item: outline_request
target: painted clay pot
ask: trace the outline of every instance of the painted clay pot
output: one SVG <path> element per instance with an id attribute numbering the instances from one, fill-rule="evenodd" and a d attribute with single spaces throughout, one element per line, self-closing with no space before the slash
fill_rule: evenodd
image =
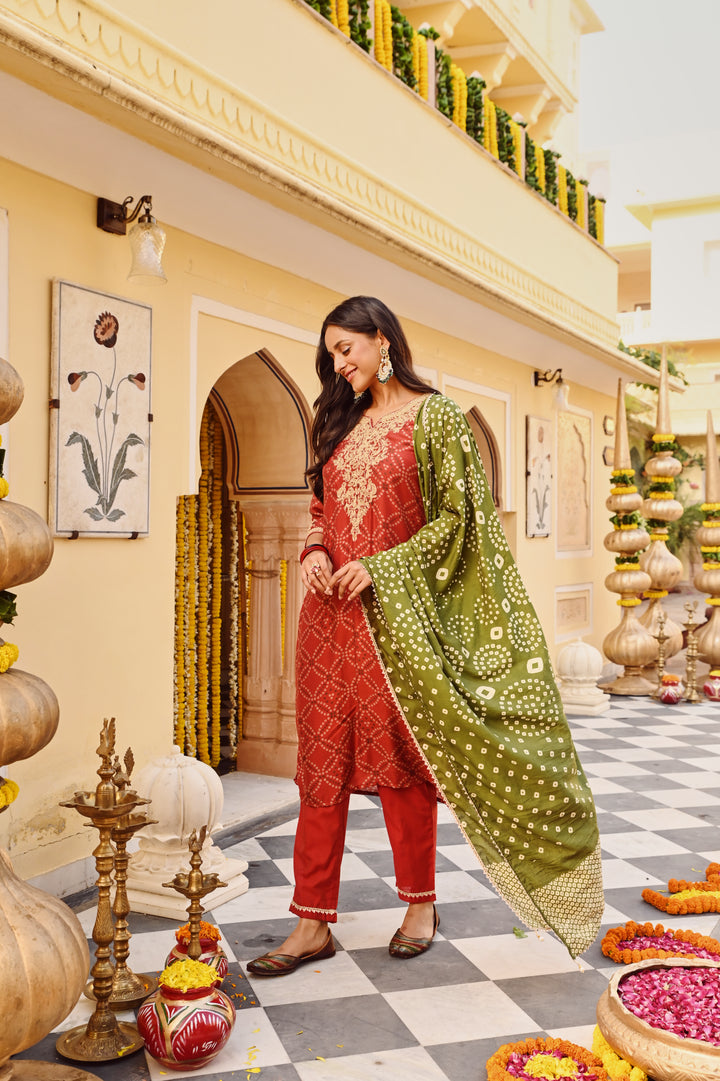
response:
<path id="1" fill-rule="evenodd" d="M 677 704 L 683 699 L 684 689 L 682 683 L 668 683 L 663 685 L 660 691 L 659 697 L 662 702 L 666 704 Z"/>
<path id="2" fill-rule="evenodd" d="M 228 972 L 228 959 L 223 950 L 215 940 L 208 938 L 200 937 L 201 953 L 199 960 L 215 970 L 220 981 L 224 979 Z M 165 968 L 177 961 L 188 959 L 188 943 L 178 942 L 165 960 Z"/>
<path id="3" fill-rule="evenodd" d="M 161 1065 L 177 1071 L 190 1071 L 201 1069 L 221 1051 L 230 1036 L 235 1020 L 235 1008 L 230 999 L 216 987 L 195 988 L 184 991 L 161 986 L 144 1002 L 137 1015 L 138 1029 L 145 1042 L 146 1049 Z"/>
<path id="4" fill-rule="evenodd" d="M 703 690 L 706 697 L 711 701 L 716 701 L 720 702 L 720 673 L 715 674 L 711 672 L 708 676 L 703 686 Z"/>

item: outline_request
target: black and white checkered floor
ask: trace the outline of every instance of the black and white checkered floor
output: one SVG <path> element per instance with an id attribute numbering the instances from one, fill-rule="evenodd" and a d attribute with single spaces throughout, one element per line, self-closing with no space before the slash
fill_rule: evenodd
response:
<path id="1" fill-rule="evenodd" d="M 448 812 L 441 807 L 438 843 L 437 886 L 441 925 L 433 948 L 420 958 L 402 962 L 389 957 L 386 944 L 400 921 L 403 907 L 395 894 L 391 855 L 379 805 L 373 798 L 354 797 L 350 811 L 334 958 L 280 979 L 250 980 L 243 974 L 246 961 L 281 941 L 295 922 L 287 910 L 291 890 L 294 819 L 259 830 L 252 838 L 225 837 L 224 849 L 249 861 L 249 892 L 212 912 L 233 965 L 226 986 L 240 1007 L 231 1040 L 214 1062 L 194 1075 L 209 1081 L 253 1080 L 272 1081 L 485 1081 L 485 1060 L 504 1042 L 542 1034 L 564 1037 L 590 1047 L 596 1004 L 615 966 L 600 954 L 599 939 L 582 959 L 583 972 L 552 937 L 516 936 L 517 919 L 492 892 Z M 720 923 L 716 915 L 665 918 L 640 898 L 644 886 L 666 884 L 668 877 L 700 879 L 709 861 L 720 859 L 720 704 L 664 706 L 644 700 L 612 699 L 612 708 L 602 716 L 571 719 L 576 744 L 596 797 L 604 852 L 607 927 L 632 919 L 659 921 L 670 927 L 686 927 L 719 937 Z M 130 964 L 135 972 L 159 970 L 174 941 L 172 922 L 152 917 L 133 916 Z M 141 1053 L 119 1063 L 86 1066 L 99 1077 L 136 1081 L 175 1076 Z M 61 1062 L 54 1052 L 56 1033 L 18 1057 Z M 71 1028 L 87 1018 L 91 1007 L 84 999 L 61 1027 Z M 94 907 L 77 913 L 90 935 Z"/>

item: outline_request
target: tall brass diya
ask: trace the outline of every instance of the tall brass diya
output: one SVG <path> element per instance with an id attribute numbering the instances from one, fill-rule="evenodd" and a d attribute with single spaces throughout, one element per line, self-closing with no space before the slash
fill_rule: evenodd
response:
<path id="1" fill-rule="evenodd" d="M 109 1004 L 115 1011 L 136 1009 L 158 986 L 157 978 L 149 974 L 135 974 L 128 965 L 130 933 L 127 918 L 131 911 L 127 891 L 127 873 L 130 856 L 127 850 L 128 843 L 134 834 L 147 825 L 156 823 L 144 810 L 138 813 L 124 815 L 112 830 L 111 837 L 116 849 L 114 863 L 115 895 L 112 908 L 115 919 L 113 945 L 113 952 L 115 963 L 113 981 Z M 129 784 L 134 762 L 133 752 L 129 747 L 124 757 L 124 771 L 121 766 L 118 757 L 114 758 L 114 774 L 113 781 L 121 796 Z M 94 999 L 93 981 L 89 981 L 84 992 L 88 998 Z"/>
<path id="2" fill-rule="evenodd" d="M 203 825 L 199 834 L 193 829 L 189 839 L 188 846 L 191 853 L 189 873 L 178 872 L 170 883 L 162 883 L 165 888 L 172 888 L 190 900 L 188 910 L 190 939 L 187 954 L 190 959 L 198 960 L 202 952 L 200 937 L 201 918 L 205 910 L 200 903 L 203 898 L 216 889 L 226 887 L 226 883 L 221 881 L 216 873 L 204 874 L 201 870 L 202 861 L 201 852 L 206 837 L 207 827 Z"/>
<path id="3" fill-rule="evenodd" d="M 102 762 L 97 772 L 101 780 L 94 791 L 76 792 L 71 800 L 66 801 L 61 805 L 73 808 L 89 820 L 87 824 L 98 830 L 99 843 L 93 852 L 97 871 L 98 905 L 92 937 L 96 945 L 96 959 L 91 971 L 96 1008 L 87 1023 L 61 1034 L 56 1043 L 57 1053 L 74 1061 L 103 1062 L 123 1058 L 141 1049 L 144 1043 L 135 1024 L 118 1021 L 110 1005 L 113 986 L 114 968 L 110 961 L 110 946 L 114 938 L 114 932 L 110 894 L 115 854 L 111 833 L 139 806 L 148 802 L 130 788 L 118 789 L 114 783 L 115 769 L 112 763 L 115 744 L 115 718 L 104 721 L 97 753 Z"/>

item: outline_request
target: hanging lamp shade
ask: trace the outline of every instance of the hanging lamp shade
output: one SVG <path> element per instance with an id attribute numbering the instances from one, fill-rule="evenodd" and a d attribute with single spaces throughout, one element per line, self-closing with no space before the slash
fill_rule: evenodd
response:
<path id="1" fill-rule="evenodd" d="M 132 258 L 128 280 L 166 282 L 167 280 L 162 264 L 162 257 L 166 241 L 166 233 L 151 214 L 145 212 L 132 227 L 128 234 Z"/>

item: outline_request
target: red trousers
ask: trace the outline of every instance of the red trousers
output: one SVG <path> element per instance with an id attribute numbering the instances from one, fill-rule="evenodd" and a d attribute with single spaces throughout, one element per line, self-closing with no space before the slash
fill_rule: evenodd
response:
<path id="1" fill-rule="evenodd" d="M 290 911 L 298 916 L 334 923 L 337 919 L 337 905 L 348 812 L 349 795 L 340 802 L 331 806 L 313 807 L 301 804 L 294 849 L 295 889 Z M 435 901 L 435 862 L 437 827 L 437 797 L 435 787 L 427 782 L 400 789 L 379 787 L 378 791 L 392 850 L 398 895 L 403 902 L 416 903 Z"/>

